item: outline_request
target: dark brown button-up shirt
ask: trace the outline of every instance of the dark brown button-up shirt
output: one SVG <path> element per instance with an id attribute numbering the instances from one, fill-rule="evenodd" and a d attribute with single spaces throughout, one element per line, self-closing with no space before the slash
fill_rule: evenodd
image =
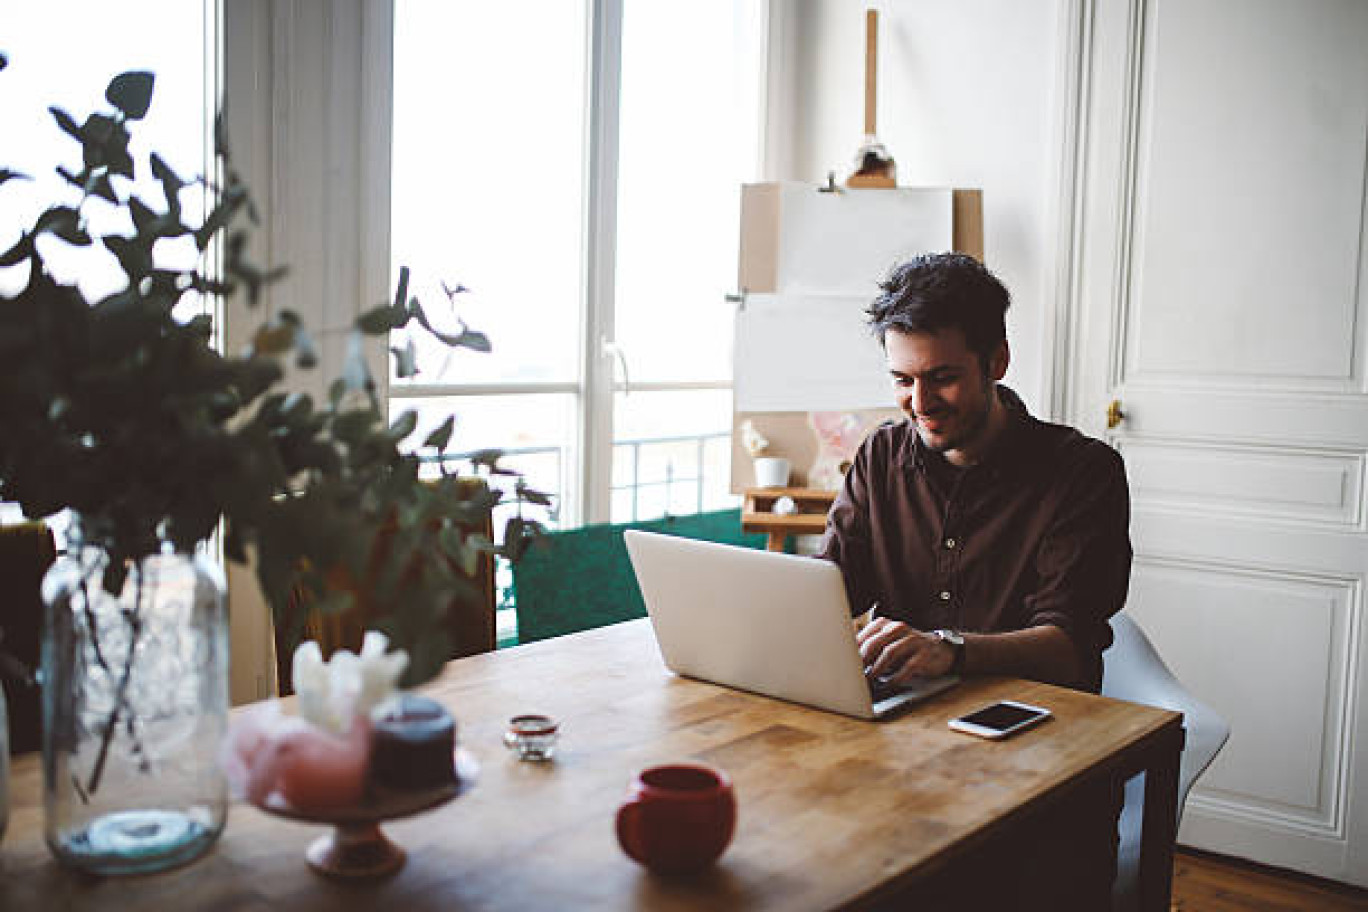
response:
<path id="1" fill-rule="evenodd" d="M 877 613 L 923 630 L 946 628 L 975 632 L 1001 632 L 1048 624 L 1063 628 L 1077 648 L 1083 684 L 1094 691 L 1100 687 L 1103 650 L 1112 643 L 1108 618 L 1123 606 L 1127 593 L 1132 552 L 1129 539 L 1129 496 L 1122 460 L 1112 448 L 1073 429 L 1036 420 L 1009 388 L 998 386 L 1010 423 L 989 454 L 980 463 L 962 470 L 923 445 L 911 421 L 880 427 L 864 442 L 831 509 L 820 555 L 840 564 L 855 615 L 877 604 Z"/>

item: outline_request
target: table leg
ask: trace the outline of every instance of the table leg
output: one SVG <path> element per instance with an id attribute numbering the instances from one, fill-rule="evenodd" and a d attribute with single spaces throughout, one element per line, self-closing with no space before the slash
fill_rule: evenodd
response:
<path id="1" fill-rule="evenodd" d="M 1177 824 L 1177 794 L 1179 762 L 1183 743 L 1183 735 L 1181 729 L 1171 743 L 1155 748 L 1153 762 L 1145 771 L 1145 784 L 1139 877 L 1140 908 L 1146 912 L 1169 912 L 1171 899 L 1174 852 Z"/>
<path id="2" fill-rule="evenodd" d="M 769 532 L 767 540 L 767 550 L 773 552 L 784 552 L 785 546 L 787 535 L 781 532 Z"/>

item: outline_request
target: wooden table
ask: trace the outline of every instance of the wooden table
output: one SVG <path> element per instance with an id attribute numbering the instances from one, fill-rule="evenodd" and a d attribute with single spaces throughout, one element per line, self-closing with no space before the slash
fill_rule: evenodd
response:
<path id="1" fill-rule="evenodd" d="M 160 874 L 97 882 L 59 868 L 42 841 L 40 758 L 26 754 L 13 764 L 11 826 L 0 849 L 0 909 L 202 909 L 210 910 L 510 909 L 795 910 L 869 906 L 927 883 L 996 836 L 1030 826 L 1032 817 L 1098 777 L 1148 772 L 1148 909 L 1167 909 L 1181 722 L 1178 714 L 1024 681 L 975 678 L 890 722 L 870 723 L 675 677 L 662 666 L 647 621 L 642 620 L 453 662 L 429 689 L 457 715 L 462 742 L 482 764 L 478 783 L 467 795 L 429 814 L 384 825 L 387 833 L 408 851 L 408 865 L 388 881 L 349 886 L 322 879 L 305 867 L 304 850 L 320 828 L 270 817 L 247 805 L 233 805 L 224 835 L 208 856 L 184 868 Z M 714 869 L 692 880 L 658 879 L 626 858 L 616 844 L 612 820 L 633 772 L 649 764 L 684 760 L 714 764 L 732 774 L 740 806 L 735 841 Z M 989 742 L 947 730 L 947 719 L 1005 695 L 1048 706 L 1056 718 L 1005 742 Z M 563 722 L 559 755 L 550 765 L 518 762 L 500 744 L 505 720 L 521 712 L 549 712 Z"/>

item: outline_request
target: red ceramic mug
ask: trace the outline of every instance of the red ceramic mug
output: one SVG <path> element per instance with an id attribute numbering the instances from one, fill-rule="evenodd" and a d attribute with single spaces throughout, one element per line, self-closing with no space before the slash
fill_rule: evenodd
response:
<path id="1" fill-rule="evenodd" d="M 704 766 L 679 764 L 653 767 L 640 772 L 630 786 L 627 799 L 618 810 L 616 821 L 617 837 L 624 851 L 632 858 L 653 871 L 665 874 L 678 874 L 701 870 L 715 861 L 729 844 L 735 828 L 736 810 L 734 792 L 730 779 L 724 772 Z"/>

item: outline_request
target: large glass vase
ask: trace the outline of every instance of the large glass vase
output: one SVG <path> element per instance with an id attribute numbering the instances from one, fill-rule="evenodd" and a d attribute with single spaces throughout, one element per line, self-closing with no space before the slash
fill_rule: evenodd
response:
<path id="1" fill-rule="evenodd" d="M 45 838 L 62 863 L 100 875 L 156 871 L 193 860 L 210 848 L 224 827 L 228 788 L 219 767 L 218 752 L 227 724 L 228 645 L 223 583 L 216 567 L 200 556 L 168 553 L 151 556 L 131 565 L 118 595 L 106 592 L 102 576 L 109 558 L 99 549 L 85 548 L 58 559 L 45 578 L 46 626 L 42 657 Z"/>

